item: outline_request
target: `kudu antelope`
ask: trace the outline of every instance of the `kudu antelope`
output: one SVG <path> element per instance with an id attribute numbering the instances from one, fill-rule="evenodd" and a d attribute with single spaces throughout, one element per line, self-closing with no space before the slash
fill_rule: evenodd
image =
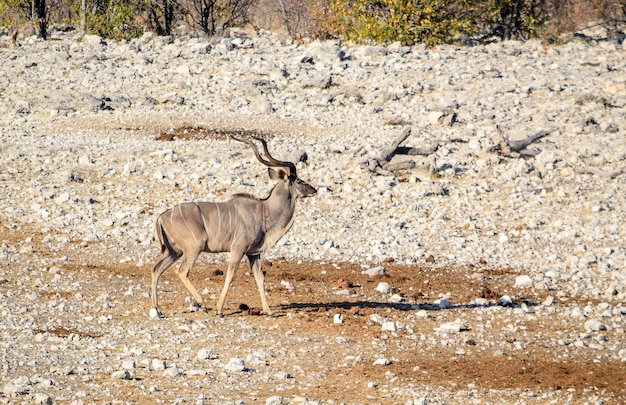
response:
<path id="1" fill-rule="evenodd" d="M 295 164 L 291 162 L 277 160 L 270 155 L 265 140 L 255 137 L 262 144 L 266 159 L 261 156 L 257 147 L 252 141 L 232 138 L 250 145 L 257 159 L 268 168 L 270 178 L 278 181 L 266 199 L 260 199 L 248 194 L 237 194 L 225 202 L 190 202 L 178 204 L 162 213 L 156 221 L 156 231 L 162 254 L 152 271 L 152 306 L 151 315 L 158 315 L 157 285 L 162 273 L 178 260 L 182 259 L 177 275 L 200 306 L 204 306 L 203 300 L 188 278 L 190 271 L 201 252 L 230 252 L 230 257 L 223 287 L 217 305 L 217 314 L 221 315 L 226 296 L 243 256 L 247 256 L 259 290 L 263 309 L 266 314 L 271 315 L 266 296 L 264 284 L 264 277 L 261 267 L 261 254 L 273 246 L 290 228 L 294 220 L 296 199 L 316 194 L 316 189 L 298 177 Z"/>

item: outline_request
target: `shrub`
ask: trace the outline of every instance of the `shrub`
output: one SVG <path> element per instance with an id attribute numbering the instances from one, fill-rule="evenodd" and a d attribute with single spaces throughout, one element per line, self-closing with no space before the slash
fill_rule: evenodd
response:
<path id="1" fill-rule="evenodd" d="M 114 39 L 129 39 L 138 37 L 142 35 L 143 31 L 137 22 L 138 9 L 136 5 L 127 0 L 98 0 L 92 12 L 86 14 L 86 32 L 98 35 L 102 37 Z"/>
<path id="2" fill-rule="evenodd" d="M 472 34 L 477 33 L 475 9 L 477 1 L 415 0 L 411 1 L 403 0 L 330 0 L 328 15 L 325 26 L 329 32 L 343 36 L 347 39 L 361 41 L 369 39 L 379 42 L 388 42 L 399 41 L 405 44 L 420 42 L 431 45 L 449 41 L 461 33 Z"/>

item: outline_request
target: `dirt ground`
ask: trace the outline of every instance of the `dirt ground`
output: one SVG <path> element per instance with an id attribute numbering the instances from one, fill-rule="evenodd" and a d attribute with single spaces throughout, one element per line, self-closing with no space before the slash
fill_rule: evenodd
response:
<path id="1" fill-rule="evenodd" d="M 513 289 L 515 274 L 506 269 L 484 270 L 485 278 L 481 280 L 471 279 L 476 268 L 441 269 L 419 268 L 388 264 L 387 275 L 373 278 L 363 275 L 361 267 L 344 262 L 337 267 L 327 263 L 295 263 L 278 260 L 264 263 L 268 295 L 281 299 L 282 303 L 271 307 L 279 319 L 294 311 L 305 320 L 299 334 L 324 334 L 329 341 L 337 335 L 337 326 L 329 323 L 328 318 L 339 312 L 347 320 L 341 327 L 341 335 L 367 346 L 373 336 L 384 337 L 385 332 L 374 330 L 363 336 L 370 315 L 383 311 L 389 318 L 400 318 L 399 313 L 413 311 L 411 304 L 390 304 L 358 296 L 360 290 L 373 290 L 381 280 L 393 286 L 395 291 L 423 309 L 439 311 L 431 302 L 442 292 L 450 293 L 455 307 L 446 311 L 445 319 L 453 319 L 473 311 L 472 305 L 463 305 L 479 297 L 493 299 L 509 293 L 532 304 L 542 302 L 547 295 Z M 400 359 L 404 367 L 393 370 L 405 382 L 418 381 L 423 384 L 464 387 L 473 384 L 483 390 L 529 389 L 537 391 L 574 389 L 579 392 L 589 389 L 612 392 L 626 399 L 626 368 L 623 363 L 597 362 L 595 355 L 562 361 L 553 347 L 538 342 L 522 353 L 496 357 L 490 352 L 468 352 L 461 356 L 457 355 L 458 347 L 442 348 L 430 351 L 429 357 L 411 350 L 389 348 L 388 357 Z M 236 289 L 228 294 L 228 316 L 250 317 L 255 323 L 264 324 L 266 317 L 250 315 L 260 305 L 253 277 L 238 276 Z M 360 364 L 343 374 L 337 373 L 338 380 L 351 379 L 354 386 L 380 376 L 385 370 L 370 364 Z M 164 312 L 176 311 L 186 293 L 178 281 L 172 278 L 171 291 L 165 293 Z M 526 324 L 528 334 L 550 333 L 545 324 Z M 425 319 L 418 329 L 432 330 L 442 319 Z M 287 295 L 279 285 L 284 279 L 300 287 Z M 197 273 L 207 275 L 224 268 L 207 265 Z M 222 285 L 223 276 L 212 276 L 210 282 L 217 291 Z M 350 295 L 338 300 L 334 292 L 346 288 L 350 289 Z M 476 345 L 469 332 L 464 344 L 469 348 Z M 329 392 L 340 393 L 343 387 L 325 387 Z M 251 311 L 241 311 L 241 307 L 250 307 Z M 201 285 L 200 274 L 194 282 Z M 516 337 L 508 337 L 511 346 Z M 355 401 L 352 393 L 346 400 Z M 147 279 L 145 274 L 137 274 L 138 277 Z"/>
<path id="2" fill-rule="evenodd" d="M 395 403 L 391 387 L 423 387 L 452 392 L 459 390 L 477 393 L 477 403 L 512 403 L 519 392 L 526 393 L 523 402 L 544 403 L 566 399 L 571 403 L 582 403 L 596 395 L 606 403 L 626 403 L 626 365 L 594 350 L 573 350 L 573 341 L 584 332 L 580 323 L 563 319 L 562 310 L 573 303 L 583 308 L 588 301 L 558 293 L 554 288 L 539 289 L 515 287 L 515 278 L 523 272 L 491 266 L 487 258 L 472 266 L 442 268 L 432 256 L 427 267 L 401 266 L 390 259 L 385 262 L 386 275 L 371 277 L 363 273 L 364 268 L 355 263 L 294 262 L 279 258 L 263 261 L 268 299 L 275 316 L 269 318 L 260 313 L 260 301 L 256 285 L 246 263 L 242 263 L 225 305 L 225 320 L 241 320 L 255 328 L 259 334 L 281 342 L 281 336 L 295 336 L 302 341 L 302 354 L 317 349 L 311 342 L 326 342 L 323 355 L 302 362 L 322 370 L 315 382 L 303 385 L 282 384 L 279 391 L 270 384 L 261 385 L 249 393 L 235 383 L 233 388 L 244 403 L 254 396 L 253 402 L 279 394 L 285 398 L 305 397 L 332 403 Z M 107 253 L 96 243 L 78 248 L 72 241 L 61 251 L 49 253 L 43 241 L 45 235 L 35 228 L 24 225 L 15 229 L 0 226 L 0 242 L 18 247 L 26 238 L 31 241 L 33 251 L 22 255 L 24 260 L 54 260 L 64 256 L 68 258 L 58 265 L 64 273 L 85 281 L 82 294 L 87 300 L 107 294 L 119 294 L 132 285 L 142 286 L 143 294 L 123 299 L 123 316 L 116 307 L 109 311 L 122 326 L 150 325 L 148 318 L 151 262 L 139 267 L 133 262 L 119 263 L 119 257 Z M 200 321 L 219 327 L 219 318 L 215 314 L 215 303 L 224 281 L 225 264 L 213 263 L 202 256 L 191 272 L 191 281 L 199 291 L 208 290 L 208 311 L 190 311 L 189 293 L 178 279 L 173 268 L 165 272 L 159 285 L 159 304 L 164 316 L 161 328 Z M 155 375 L 142 370 L 129 384 L 115 384 L 116 393 L 93 394 L 98 401 L 112 401 L 121 398 L 130 403 L 167 403 L 171 399 L 165 392 L 194 398 L 194 386 L 182 385 L 175 379 L 154 380 Z M 102 327 L 78 330 L 66 327 L 60 319 L 57 325 L 34 331 L 65 338 L 71 335 L 97 339 L 107 332 Z M 59 288 L 37 291 L 42 300 L 74 299 L 75 291 Z M 195 140 L 204 133 L 197 128 L 182 128 L 173 133 L 163 133 L 156 138 L 164 141 L 188 136 Z M 432 332 L 441 325 L 461 318 L 468 326 L 448 337 Z M 104 371 L 95 378 L 75 381 L 75 386 L 89 392 L 99 379 L 103 385 L 111 384 L 110 373 Z M 381 325 L 372 321 L 372 314 L 410 326 L 396 332 L 381 329 Z M 15 288 L 17 282 L 6 267 L 0 275 L 0 294 Z M 399 303 L 390 303 L 389 296 L 375 291 L 379 282 L 387 282 L 402 299 Z M 365 360 L 347 359 L 343 350 L 334 343 L 338 338 Z M 504 295 L 515 297 L 515 305 L 503 308 L 496 302 Z M 603 336 L 610 342 L 621 341 L 618 331 L 606 330 Z M 372 381 L 387 382 L 389 389 L 367 390 Z M 543 310 L 542 316 L 523 318 L 519 316 L 520 311 L 532 312 Z M 389 367 L 372 364 L 381 355 L 391 362 Z M 451 308 L 441 308 L 435 302 L 443 297 L 453 304 Z M 541 303 L 552 298 L 553 318 Z M 146 385 L 158 384 L 159 391 L 146 394 Z M 334 324 L 333 319 L 339 313 L 343 318 L 342 324 Z M 231 380 L 214 377 L 221 384 Z M 571 341 L 566 344 L 557 344 L 558 339 Z M 230 135 L 209 133 L 205 136 L 225 136 Z M 193 381 L 202 377 L 184 377 Z"/>
<path id="3" fill-rule="evenodd" d="M 361 266 L 349 263 L 292 262 L 281 259 L 265 260 L 263 264 L 269 301 L 275 316 L 270 318 L 259 314 L 260 301 L 254 279 L 248 272 L 247 264 L 242 263 L 225 305 L 225 319 L 242 318 L 257 328 L 281 335 L 315 336 L 317 340 L 332 342 L 339 337 L 372 358 L 372 340 L 385 342 L 384 356 L 392 361 L 394 385 L 441 387 L 447 390 L 470 389 L 485 393 L 515 390 L 531 391 L 535 397 L 544 392 L 566 392 L 573 403 L 578 403 L 594 392 L 603 397 L 614 398 L 616 404 L 626 399 L 626 368 L 623 363 L 599 357 L 595 354 L 567 355 L 565 347 L 555 347 L 551 340 L 554 336 L 580 333 L 576 328 L 542 318 L 524 322 L 523 333 L 512 332 L 507 317 L 492 317 L 492 329 L 486 332 L 469 328 L 458 333 L 453 344 L 430 344 L 419 338 L 407 340 L 408 332 L 392 333 L 371 322 L 370 315 L 377 314 L 399 321 L 409 320 L 414 329 L 429 334 L 440 325 L 460 317 L 473 326 L 484 320 L 486 307 L 472 304 L 476 298 L 486 298 L 492 303 L 500 297 L 509 294 L 532 310 L 555 291 L 514 288 L 516 273 L 509 269 L 492 269 L 484 260 L 480 267 L 438 268 L 433 257 L 433 267 L 408 267 L 388 261 L 385 265 L 387 275 L 371 277 L 364 274 Z M 350 403 L 395 403 L 358 388 L 366 386 L 369 381 L 384 381 L 389 378 L 389 369 L 364 360 L 346 367 L 340 353 L 333 353 L 332 345 L 322 362 L 326 362 L 324 384 L 307 387 L 305 394 L 301 387 L 283 388 L 280 394 L 285 397 L 303 395 L 310 398 Z M 89 288 L 82 294 L 94 297 L 123 288 L 129 283 L 144 286 L 148 292 L 150 281 L 150 264 L 138 268 L 135 263 L 113 264 L 96 258 L 83 257 L 68 261 L 61 270 L 89 280 Z M 188 292 L 170 269 L 162 277 L 159 290 L 160 306 L 165 318 L 184 318 L 190 321 L 215 318 L 215 297 L 208 301 L 209 311 L 189 312 Z M 223 284 L 225 265 L 200 260 L 192 270 L 191 281 L 201 291 L 205 288 L 217 294 Z M 150 305 L 149 298 L 136 297 L 125 302 L 125 315 L 122 321 L 129 324 L 145 322 Z M 390 303 L 374 289 L 382 281 L 389 283 L 404 300 L 400 303 Z M 481 348 L 486 334 L 488 339 L 504 340 L 511 349 L 496 357 L 493 350 Z M 63 338 L 72 333 L 95 338 L 102 332 L 74 331 L 60 325 L 46 332 Z M 126 385 L 128 392 L 121 392 L 131 403 L 148 403 L 152 401 L 136 393 L 137 385 Z M 16 243 L 25 236 L 20 232 L 3 230 L 0 239 L 7 243 Z M 453 308 L 441 309 L 433 302 L 445 293 Z M 254 393 L 259 398 L 275 395 L 270 389 L 262 388 Z M 568 298 L 555 299 L 553 306 L 566 305 L 574 301 Z M 42 299 L 59 297 L 59 293 L 40 291 Z M 345 321 L 338 325 L 332 322 L 334 314 L 341 314 Z M 11 287 L 9 274 L 5 283 L 0 284 L 0 293 Z M 176 382 L 161 381 L 160 390 L 169 385 L 176 387 Z M 512 350 L 517 341 L 524 344 L 524 350 Z M 413 314 L 424 309 L 428 315 L 420 318 Z M 34 254 L 46 256 L 45 249 L 36 248 Z M 621 338 L 607 331 L 608 340 Z M 284 288 L 286 282 L 297 286 L 292 290 Z"/>

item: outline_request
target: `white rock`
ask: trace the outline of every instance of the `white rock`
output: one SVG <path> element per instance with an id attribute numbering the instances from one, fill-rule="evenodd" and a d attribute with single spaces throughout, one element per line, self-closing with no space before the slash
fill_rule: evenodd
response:
<path id="1" fill-rule="evenodd" d="M 283 402 L 283 398 L 279 396 L 273 396 L 271 397 L 266 399 L 265 404 L 268 405 L 281 405 Z"/>
<path id="2" fill-rule="evenodd" d="M 244 360 L 241 358 L 231 358 L 229 362 L 228 363 L 224 365 L 224 369 L 228 371 L 235 372 L 241 372 L 246 371 L 247 368 L 246 368 Z"/>
<path id="3" fill-rule="evenodd" d="M 384 294 L 388 294 L 390 293 L 392 289 L 390 285 L 388 283 L 384 282 L 381 282 L 377 285 L 376 290 L 377 291 Z"/>
<path id="4" fill-rule="evenodd" d="M 390 331 L 394 332 L 398 330 L 397 324 L 396 323 L 391 321 L 386 321 L 388 322 L 383 322 L 381 326 L 382 331 Z"/>
<path id="5" fill-rule="evenodd" d="M 87 34 L 83 36 L 82 41 L 83 44 L 91 46 L 103 45 L 104 44 L 104 40 L 100 36 L 91 34 Z"/>
<path id="6" fill-rule="evenodd" d="M 518 287 L 525 287 L 532 286 L 532 279 L 530 276 L 526 275 L 521 275 L 516 277 L 515 282 L 515 286 Z"/>
<path id="7" fill-rule="evenodd" d="M 467 328 L 462 321 L 458 318 L 456 320 L 451 322 L 445 323 L 441 325 L 437 328 L 435 329 L 436 331 L 445 332 L 459 332 L 462 330 L 468 329 Z"/>
<path id="8" fill-rule="evenodd" d="M 596 319 L 591 319 L 587 321 L 586 321 L 584 325 L 584 327 L 587 333 L 596 332 L 607 329 L 606 325 L 605 325 L 600 321 Z"/>
<path id="9" fill-rule="evenodd" d="M 275 373 L 273 376 L 275 380 L 280 381 L 285 381 L 289 379 L 293 378 L 293 376 L 287 372 L 280 371 L 280 372 Z"/>
<path id="10" fill-rule="evenodd" d="M 269 364 L 268 363 L 263 354 L 255 353 L 251 353 L 246 357 L 245 362 L 253 366 L 266 366 Z"/>
<path id="11" fill-rule="evenodd" d="M 94 163 L 94 161 L 91 156 L 87 155 L 81 155 L 78 160 L 79 164 L 85 166 L 90 165 Z"/>
<path id="12" fill-rule="evenodd" d="M 165 370 L 166 368 L 166 363 L 164 360 L 156 359 L 152 359 L 150 365 L 153 370 Z"/>
<path id="13" fill-rule="evenodd" d="M 70 194 L 68 193 L 62 193 L 56 198 L 55 199 L 55 203 L 58 204 L 63 204 L 69 201 L 70 199 Z"/>
<path id="14" fill-rule="evenodd" d="M 125 370 L 131 370 L 135 369 L 136 365 L 135 361 L 131 359 L 130 360 L 126 360 L 122 361 L 122 368 Z"/>
<path id="15" fill-rule="evenodd" d="M 371 320 L 376 323 L 381 324 L 381 325 L 386 321 L 385 318 L 378 314 L 374 314 L 370 315 L 370 320 Z"/>
<path id="16" fill-rule="evenodd" d="M 344 319 L 342 314 L 336 313 L 338 314 L 334 314 L 333 321 L 334 324 L 342 324 Z"/>
<path id="17" fill-rule="evenodd" d="M 129 371 L 125 370 L 118 370 L 120 371 L 116 371 L 111 374 L 111 379 L 116 380 L 120 380 L 118 379 L 125 380 L 130 379 L 130 375 Z"/>
<path id="18" fill-rule="evenodd" d="M 384 275 L 386 274 L 386 270 L 385 267 L 380 266 L 378 267 L 374 267 L 362 272 L 362 273 L 367 275 L 371 277 L 376 276 Z"/>
<path id="19" fill-rule="evenodd" d="M 373 363 L 373 365 L 381 365 L 386 366 L 391 364 L 391 361 L 385 358 L 377 358 Z"/>
<path id="20" fill-rule="evenodd" d="M 211 348 L 203 348 L 199 350 L 197 354 L 197 358 L 201 360 L 211 359 L 215 359 L 218 357 L 216 356 Z"/>
<path id="21" fill-rule="evenodd" d="M 160 315 L 157 309 L 155 308 L 150 308 L 149 314 L 150 318 L 156 319 L 160 317 Z"/>
<path id="22" fill-rule="evenodd" d="M 210 373 L 206 370 L 198 369 L 192 369 L 191 370 L 187 370 L 184 374 L 188 376 L 205 376 L 209 374 Z"/>
<path id="23" fill-rule="evenodd" d="M 500 297 L 498 301 L 502 306 L 510 306 L 514 304 L 514 300 L 511 296 L 507 295 L 503 295 L 505 296 Z"/>
<path id="24" fill-rule="evenodd" d="M 13 396 L 15 395 L 26 394 L 29 392 L 30 388 L 29 388 L 32 383 L 27 377 L 23 377 L 9 382 L 4 386 L 3 391 L 5 395 Z"/>
<path id="25" fill-rule="evenodd" d="M 49 405 L 53 403 L 53 402 L 52 398 L 48 395 L 43 393 L 36 393 L 34 397 L 34 403 L 38 405 Z"/>
<path id="26" fill-rule="evenodd" d="M 175 377 L 180 375 L 183 374 L 181 370 L 175 365 L 173 366 L 168 368 L 164 370 L 162 375 L 165 377 Z"/>
<path id="27" fill-rule="evenodd" d="M 403 300 L 402 296 L 398 294 L 394 294 L 389 298 L 389 302 L 392 303 L 401 303 Z"/>
<path id="28" fill-rule="evenodd" d="M 454 308 L 454 305 L 449 301 L 445 299 L 439 299 L 441 300 L 436 300 L 435 302 L 439 307 L 441 309 L 450 309 Z"/>

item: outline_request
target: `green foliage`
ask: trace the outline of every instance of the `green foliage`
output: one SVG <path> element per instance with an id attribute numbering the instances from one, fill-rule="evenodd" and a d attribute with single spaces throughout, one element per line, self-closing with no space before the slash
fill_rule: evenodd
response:
<path id="1" fill-rule="evenodd" d="M 279 25 L 283 24 L 293 36 L 308 36 L 324 38 L 330 35 L 361 42 L 374 41 L 381 43 L 399 41 L 405 44 L 422 43 L 433 45 L 470 37 L 476 39 L 495 36 L 505 39 L 527 39 L 533 37 L 557 37 L 564 32 L 570 32 L 586 25 L 591 21 L 602 21 L 607 27 L 609 37 L 617 39 L 626 23 L 626 2 L 621 0 L 341 0 L 206 0 L 86 0 L 86 32 L 114 39 L 126 39 L 141 36 L 144 30 L 150 30 L 160 35 L 169 35 L 183 24 L 192 29 L 199 29 L 213 36 L 228 27 L 240 25 L 254 19 L 254 13 L 248 13 L 253 5 L 257 15 L 278 15 Z M 52 27 L 60 23 L 82 27 L 82 0 L 0 0 L 0 27 L 13 27 L 17 19 L 21 35 L 29 35 L 34 29 Z M 36 10 L 33 17 L 33 4 L 46 5 Z M 260 28 L 277 29 L 276 23 L 270 27 L 258 24 Z"/>
<path id="2" fill-rule="evenodd" d="M 20 0 L 0 0 L 0 26 L 11 27 L 14 25 L 16 18 L 21 18 L 26 16 L 27 11 L 30 15 L 31 6 L 30 1 Z"/>
<path id="3" fill-rule="evenodd" d="M 371 40 L 383 43 L 397 41 L 407 44 L 419 42 L 431 45 L 449 42 L 460 36 L 472 36 L 484 31 L 506 39 L 515 38 L 525 39 L 535 34 L 545 21 L 542 5 L 544 0 L 491 0 L 487 1 L 471 0 L 329 0 L 329 10 L 325 24 L 326 29 L 331 33 L 343 36 L 347 39 L 360 41 Z"/>
<path id="4" fill-rule="evenodd" d="M 486 2 L 485 12 L 482 13 L 491 17 L 484 22 L 491 25 L 494 34 L 504 39 L 528 39 L 536 35 L 547 20 L 547 14 L 543 6 L 544 1 L 540 0 L 497 0 Z"/>
<path id="5" fill-rule="evenodd" d="M 97 2 L 94 12 L 87 14 L 86 23 L 86 32 L 106 38 L 117 39 L 128 39 L 140 37 L 143 33 L 143 29 L 137 22 L 137 17 L 140 11 L 137 4 L 127 0 L 101 0 Z"/>
<path id="6" fill-rule="evenodd" d="M 399 41 L 405 44 L 420 42 L 432 45 L 449 41 L 461 33 L 476 33 L 474 8 L 481 2 L 476 0 L 457 1 L 443 0 L 330 0 L 328 22 L 326 26 L 330 33 L 336 32 L 344 36 L 348 39 L 361 41 L 369 39 L 379 42 L 388 42 Z"/>

